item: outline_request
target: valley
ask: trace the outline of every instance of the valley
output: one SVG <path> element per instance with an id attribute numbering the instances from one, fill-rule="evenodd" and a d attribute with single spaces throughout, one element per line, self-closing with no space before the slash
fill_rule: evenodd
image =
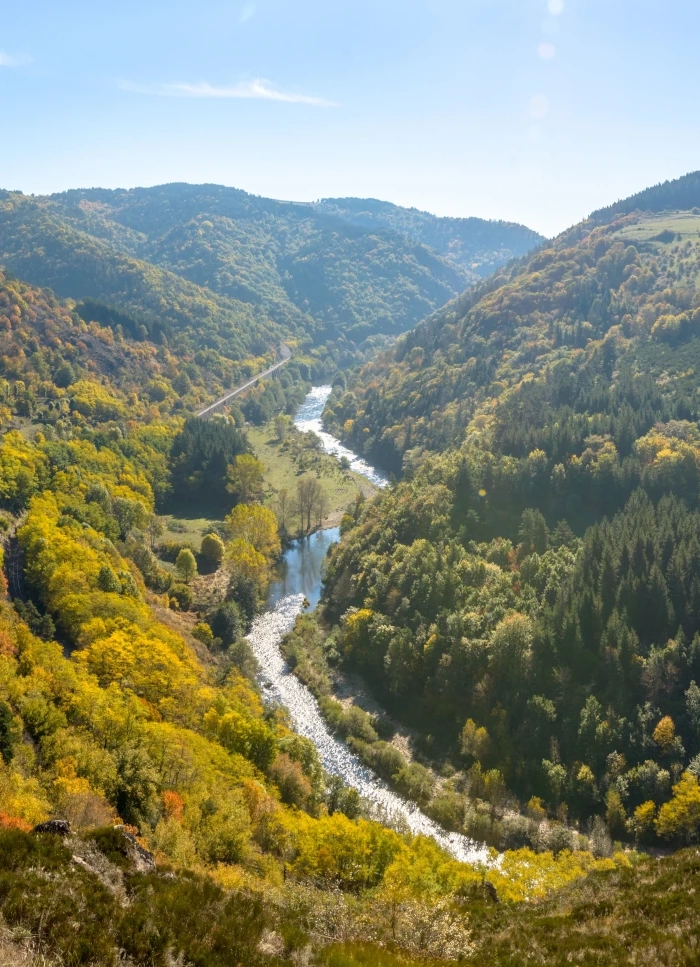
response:
<path id="1" fill-rule="evenodd" d="M 0 940 L 15 947 L 39 928 L 23 900 L 31 881 L 48 904 L 59 903 L 53 882 L 82 910 L 76 935 L 62 914 L 51 924 L 47 949 L 56 962 L 92 963 L 72 945 L 90 932 L 108 964 L 119 949 L 145 963 L 132 915 L 149 915 L 167 941 L 153 962 L 165 966 L 171 950 L 194 964 L 208 917 L 226 924 L 226 945 L 205 964 L 227 964 L 233 943 L 241 963 L 389 964 L 558 962 L 570 952 L 619 964 L 621 945 L 646 958 L 672 933 L 660 962 L 679 963 L 690 928 L 700 796 L 698 569 L 700 222 L 694 209 L 671 210 L 674 185 L 657 188 L 638 212 L 622 202 L 529 251 L 533 233 L 508 223 L 442 219 L 370 200 L 334 199 L 299 208 L 208 185 L 1 199 L 0 246 L 8 269 L 0 274 L 0 526 L 7 535 L 8 594 L 0 601 Z M 34 827 L 53 818 L 70 824 L 66 847 Z M 163 912 L 171 902 L 200 912 L 177 923 Z M 672 909 L 656 904 L 662 890 L 681 891 L 684 900 Z M 150 865 L 141 870 L 122 828 L 136 838 Z M 631 916 L 636 894 L 646 897 L 643 914 Z"/>

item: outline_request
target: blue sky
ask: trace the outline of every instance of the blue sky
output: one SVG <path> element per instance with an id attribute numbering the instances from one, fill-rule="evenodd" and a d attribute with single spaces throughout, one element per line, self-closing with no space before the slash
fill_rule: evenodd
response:
<path id="1" fill-rule="evenodd" d="M 0 158 L 0 186 L 39 194 L 84 186 L 126 187 L 176 181 L 223 183 L 271 197 L 306 200 L 329 196 L 373 196 L 447 215 L 475 215 L 521 221 L 549 235 L 563 229 L 595 208 L 654 183 L 700 168 L 699 60 L 700 4 L 692 0 L 321 0 L 166 0 L 25 0 L 4 5 L 0 34 L 0 105 L 4 135 Z"/>

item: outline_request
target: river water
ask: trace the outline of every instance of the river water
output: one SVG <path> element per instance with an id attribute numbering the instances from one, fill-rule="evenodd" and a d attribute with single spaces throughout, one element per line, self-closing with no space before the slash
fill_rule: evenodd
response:
<path id="1" fill-rule="evenodd" d="M 267 699 L 281 704 L 288 708 L 295 730 L 315 743 L 325 770 L 340 777 L 372 804 L 377 818 L 407 826 L 413 833 L 430 836 L 456 858 L 465 862 L 489 862 L 485 847 L 457 833 L 448 833 L 419 810 L 417 806 L 396 794 L 352 753 L 346 745 L 331 734 L 310 691 L 291 673 L 280 651 L 280 644 L 284 636 L 292 630 L 297 616 L 303 611 L 305 598 L 314 608 L 320 599 L 322 579 L 322 566 L 328 549 L 339 537 L 339 528 L 331 528 L 294 542 L 285 552 L 277 580 L 272 584 L 268 601 L 268 610 L 255 621 L 247 638 L 260 666 L 260 684 Z M 298 411 L 295 424 L 304 431 L 311 429 L 322 439 L 325 450 L 337 456 L 347 456 L 353 470 L 364 475 L 379 487 L 386 486 L 387 479 L 321 429 L 321 414 L 331 387 L 319 387 L 312 390 Z"/>
<path id="2" fill-rule="evenodd" d="M 378 487 L 383 488 L 389 484 L 389 479 L 380 471 L 369 464 L 355 453 L 344 446 L 331 434 L 322 429 L 322 413 L 331 392 L 331 387 L 326 385 L 313 388 L 300 407 L 294 419 L 294 425 L 302 432 L 312 431 L 321 439 L 324 451 L 340 459 L 346 456 L 352 470 L 365 477 Z"/>

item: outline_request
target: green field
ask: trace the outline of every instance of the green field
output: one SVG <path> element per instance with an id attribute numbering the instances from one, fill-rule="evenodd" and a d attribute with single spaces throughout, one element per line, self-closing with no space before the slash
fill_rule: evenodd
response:
<path id="1" fill-rule="evenodd" d="M 284 444 L 277 441 L 274 424 L 268 424 L 262 427 L 247 428 L 247 434 L 256 456 L 265 464 L 265 504 L 274 505 L 278 492 L 284 488 L 291 495 L 295 494 L 298 480 L 307 474 L 316 476 L 324 490 L 327 500 L 327 512 L 324 522 L 326 526 L 337 524 L 346 508 L 355 501 L 358 492 L 369 496 L 376 490 L 366 479 L 348 470 L 344 470 L 335 458 L 309 447 L 304 436 L 297 431 L 292 430 Z"/>
<path id="2" fill-rule="evenodd" d="M 675 238 L 669 238 L 666 244 L 681 240 L 700 238 L 700 215 L 693 212 L 687 212 L 671 213 L 663 213 L 643 215 L 636 223 L 626 226 L 615 233 L 614 237 L 626 240 L 630 242 L 658 241 L 665 242 L 657 236 L 667 232 L 673 233 Z"/>
<path id="3" fill-rule="evenodd" d="M 190 543 L 195 549 L 199 550 L 202 537 L 213 530 L 217 531 L 223 520 L 199 517 L 175 516 L 169 515 L 164 518 L 166 525 L 166 529 L 162 539 L 166 541 L 177 541 L 181 543 Z"/>

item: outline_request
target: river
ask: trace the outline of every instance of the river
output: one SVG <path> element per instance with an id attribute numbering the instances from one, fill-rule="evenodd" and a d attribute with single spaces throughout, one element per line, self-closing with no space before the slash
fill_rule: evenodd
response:
<path id="1" fill-rule="evenodd" d="M 295 542 L 285 551 L 277 579 L 271 586 L 267 611 L 254 621 L 248 640 L 260 666 L 260 683 L 267 700 L 278 702 L 288 708 L 295 730 L 315 743 L 325 770 L 340 777 L 373 805 L 377 818 L 404 823 L 413 833 L 431 836 L 454 857 L 465 862 L 489 862 L 485 847 L 460 834 L 447 832 L 420 811 L 416 805 L 396 794 L 352 753 L 346 745 L 331 734 L 310 691 L 291 673 L 280 651 L 281 640 L 293 628 L 296 618 L 303 611 L 305 598 L 314 608 L 320 599 L 323 562 L 329 546 L 339 538 L 339 528 L 332 528 Z M 303 432 L 311 429 L 321 438 L 325 450 L 339 457 L 346 456 L 352 468 L 380 487 L 388 485 L 388 479 L 321 428 L 321 414 L 331 387 L 313 388 L 300 408 L 294 422 Z"/>
<path id="2" fill-rule="evenodd" d="M 299 408 L 294 420 L 294 425 L 302 432 L 312 431 L 320 438 L 324 451 L 340 459 L 344 456 L 348 461 L 352 470 L 365 477 L 377 487 L 383 488 L 389 485 L 389 479 L 382 472 L 372 466 L 352 451 L 345 447 L 334 436 L 323 429 L 322 422 L 322 412 L 331 393 L 331 387 L 327 385 L 313 388 Z"/>

